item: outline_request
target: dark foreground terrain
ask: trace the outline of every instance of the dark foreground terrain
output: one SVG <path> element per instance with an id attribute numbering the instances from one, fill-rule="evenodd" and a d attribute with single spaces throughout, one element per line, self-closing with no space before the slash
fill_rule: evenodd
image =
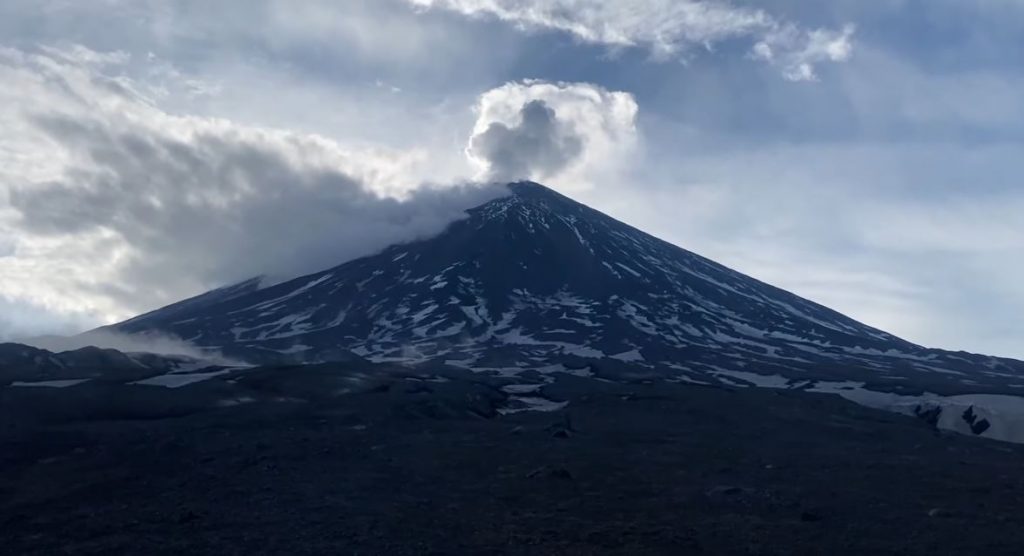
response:
<path id="1" fill-rule="evenodd" d="M 322 366 L 229 374 L 180 388 L 92 384 L 63 388 L 0 387 L 0 552 L 7 554 L 437 554 L 779 554 L 1020 554 L 1024 548 L 1024 447 L 937 433 L 921 421 L 858 407 L 835 397 L 805 393 L 658 383 L 626 384 L 560 375 L 539 394 L 570 405 L 560 411 L 501 414 L 497 409 L 518 407 L 500 387 L 530 379 L 498 379 L 451 370 L 415 377 L 397 369 L 380 376 Z"/>

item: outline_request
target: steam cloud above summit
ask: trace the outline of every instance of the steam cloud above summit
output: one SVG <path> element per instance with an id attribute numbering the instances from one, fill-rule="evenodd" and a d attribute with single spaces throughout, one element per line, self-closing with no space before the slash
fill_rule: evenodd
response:
<path id="1" fill-rule="evenodd" d="M 478 118 L 466 152 L 481 168 L 485 179 L 501 181 L 524 179 L 543 181 L 568 190 L 585 189 L 593 184 L 596 176 L 612 172 L 632 155 L 637 143 L 636 122 L 638 107 L 632 95 L 622 92 L 613 92 L 587 83 L 551 83 L 536 81 L 507 83 L 482 95 L 477 108 Z"/>
<path id="2" fill-rule="evenodd" d="M 544 179 L 562 171 L 582 153 L 582 139 L 563 123 L 557 120 L 556 113 L 543 100 L 533 100 L 525 104 L 520 112 L 521 122 L 511 127 L 501 122 L 492 122 L 484 132 L 471 138 L 470 152 L 488 162 L 490 170 L 490 178 L 494 181 L 533 177 Z"/>

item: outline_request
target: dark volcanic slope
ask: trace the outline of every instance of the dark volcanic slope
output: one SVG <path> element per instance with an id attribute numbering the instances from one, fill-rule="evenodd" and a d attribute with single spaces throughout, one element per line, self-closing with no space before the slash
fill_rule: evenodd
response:
<path id="1" fill-rule="evenodd" d="M 389 248 L 382 253 L 264 289 L 252 281 L 192 299 L 118 325 L 121 332 L 165 331 L 207 347 L 259 361 L 284 355 L 313 361 L 330 360 L 347 349 L 376 361 L 412 362 L 439 359 L 478 369 L 542 368 L 582 359 L 629 363 L 639 370 L 680 375 L 682 380 L 713 380 L 723 372 L 750 371 L 792 378 L 847 379 L 895 387 L 907 384 L 940 392 L 1003 391 L 1024 388 L 1024 364 L 1011 360 L 926 349 L 855 321 L 829 309 L 753 279 L 653 237 L 534 183 L 511 184 L 511 195 L 480 206 L 435 238 Z"/>

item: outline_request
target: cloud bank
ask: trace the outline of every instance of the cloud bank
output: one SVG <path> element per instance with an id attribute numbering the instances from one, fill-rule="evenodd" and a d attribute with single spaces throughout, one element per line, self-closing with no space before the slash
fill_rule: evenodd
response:
<path id="1" fill-rule="evenodd" d="M 468 209 L 507 192 L 502 187 L 466 180 L 463 185 L 433 185 L 425 181 L 427 151 L 343 144 L 324 136 L 241 124 L 223 119 L 178 114 L 160 105 L 161 98 L 207 88 L 168 65 L 148 63 L 147 79 L 131 73 L 132 57 L 122 52 L 96 52 L 80 46 L 28 50 L 0 49 L 0 80 L 13 85 L 0 92 L 0 218 L 0 274 L 7 317 L 0 325 L 0 338 L 69 332 L 114 321 L 214 288 L 261 275 L 275 281 L 323 269 L 395 244 L 437 234 Z M 591 185 L 594 175 L 610 171 L 636 144 L 636 101 L 627 93 L 611 92 L 591 84 L 530 81 L 504 84 L 479 96 L 464 162 L 467 176 L 475 168 L 487 183 L 537 178 L 570 190 Z"/>
<path id="2" fill-rule="evenodd" d="M 816 80 L 815 66 L 822 62 L 840 62 L 848 59 L 852 51 L 853 25 L 848 25 L 838 29 L 805 29 L 761 10 L 734 6 L 724 1 L 672 0 L 407 0 L 421 9 L 433 8 L 451 11 L 472 17 L 494 17 L 522 28 L 549 29 L 568 33 L 583 41 L 617 48 L 634 47 L 648 49 L 655 57 L 663 59 L 685 56 L 697 47 L 710 50 L 717 44 L 736 39 L 752 41 L 752 56 L 779 67 L 784 77 L 795 81 Z"/>
<path id="3" fill-rule="evenodd" d="M 0 79 L 12 86 L 0 93 L 0 159 L 0 194 L 9 201 L 0 208 L 0 235 L 8 238 L 10 256 L 0 258 L 0 282 L 12 300 L 28 300 L 50 313 L 91 314 L 99 324 L 221 285 L 259 275 L 281 278 L 307 273 L 371 253 L 390 244 L 435 234 L 470 208 L 504 192 L 491 187 L 421 185 L 416 166 L 423 153 L 349 147 L 323 137 L 240 125 L 224 120 L 171 114 L 159 108 L 142 84 L 118 72 L 126 55 L 78 49 L 0 52 Z"/>

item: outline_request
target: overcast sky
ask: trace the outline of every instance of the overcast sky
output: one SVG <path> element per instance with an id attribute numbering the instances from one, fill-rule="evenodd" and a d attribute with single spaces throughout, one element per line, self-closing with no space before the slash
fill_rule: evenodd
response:
<path id="1" fill-rule="evenodd" d="M 1024 3 L 1017 0 L 760 0 L 222 0 L 4 0 L 0 10 L 0 338 L 80 331 L 258 274 L 282 277 L 332 266 L 397 241 L 429 235 L 496 192 L 462 183 L 531 177 L 657 236 L 911 340 L 931 346 L 1024 357 L 1024 189 L 1019 182 L 1024 132 L 1024 68 L 1019 59 Z"/>

